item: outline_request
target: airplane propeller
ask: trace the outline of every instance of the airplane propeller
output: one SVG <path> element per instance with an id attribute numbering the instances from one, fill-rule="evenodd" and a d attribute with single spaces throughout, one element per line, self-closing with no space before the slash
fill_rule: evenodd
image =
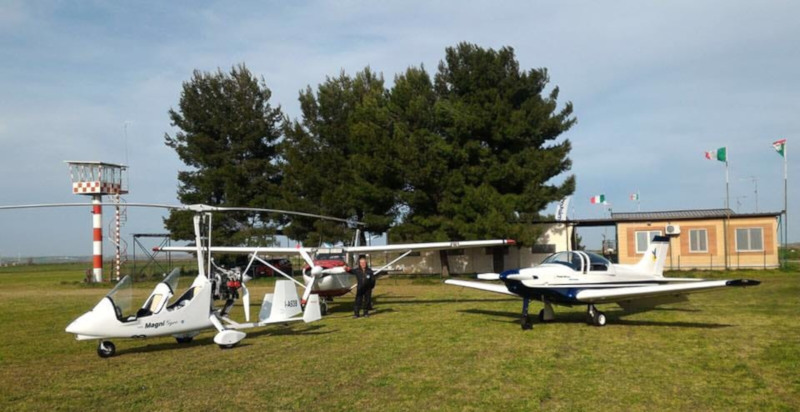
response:
<path id="1" fill-rule="evenodd" d="M 309 267 L 309 274 L 311 278 L 305 286 L 305 289 L 301 301 L 304 306 L 313 290 L 312 289 L 314 284 L 317 279 L 325 275 L 345 273 L 345 267 L 338 267 L 326 269 L 321 266 L 315 264 L 313 260 L 306 250 L 299 244 L 298 250 L 302 257 Z"/>
<path id="2" fill-rule="evenodd" d="M 242 299 L 245 315 L 245 321 L 249 323 L 250 317 L 250 296 L 249 291 L 246 286 L 246 282 L 252 279 L 251 277 L 247 275 L 250 269 L 256 258 L 256 254 L 253 254 L 248 264 L 244 270 L 241 274 L 241 286 L 243 290 Z"/>
<path id="3" fill-rule="evenodd" d="M 301 299 L 301 304 L 305 305 L 311 293 L 314 283 L 319 275 L 320 277 L 325 269 L 320 266 L 315 265 L 313 260 L 306 250 L 302 248 L 302 245 L 298 245 L 299 252 L 304 260 L 309 266 L 309 273 L 311 278 L 306 285 L 303 295 Z"/>
<path id="4" fill-rule="evenodd" d="M 245 284 L 246 279 L 249 279 L 249 276 L 242 275 L 241 287 L 243 291 L 242 298 L 245 315 L 245 321 L 248 322 L 250 321 L 250 296 L 249 291 Z"/>

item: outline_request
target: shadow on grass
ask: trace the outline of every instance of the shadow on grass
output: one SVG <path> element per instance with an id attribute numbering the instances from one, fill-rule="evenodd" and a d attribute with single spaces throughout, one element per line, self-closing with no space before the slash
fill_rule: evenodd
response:
<path id="1" fill-rule="evenodd" d="M 453 298 L 443 299 L 414 299 L 413 296 L 400 296 L 389 294 L 381 294 L 373 297 L 374 305 L 379 308 L 383 305 L 404 304 L 427 304 L 450 303 L 482 303 L 519 301 L 519 299 L 513 298 L 500 298 L 470 299 Z M 338 314 L 347 313 L 353 313 L 354 307 L 354 300 L 335 300 L 328 303 L 328 313 L 325 317 Z"/>
<path id="2" fill-rule="evenodd" d="M 164 350 L 178 350 L 202 346 L 208 346 L 214 349 L 216 345 L 213 341 L 213 336 L 209 336 L 202 338 L 193 340 L 189 343 L 166 342 L 155 344 L 136 347 L 118 351 L 114 357 L 117 357 L 131 354 L 157 352 Z M 244 342 L 248 339 L 252 338 L 256 338 L 263 335 L 277 336 L 298 335 L 323 335 L 332 333 L 335 331 L 317 331 L 325 326 L 323 325 L 311 325 L 301 329 L 297 329 L 289 327 L 276 327 L 273 325 L 263 327 L 255 331 L 248 332 Z M 241 343 L 233 348 L 250 346 L 246 343 Z"/>
<path id="3" fill-rule="evenodd" d="M 623 311 L 606 311 L 609 324 L 632 326 L 658 326 L 673 327 L 696 328 L 711 329 L 724 328 L 734 326 L 729 324 L 704 323 L 694 322 L 681 322 L 637 320 L 624 319 L 620 317 L 629 314 Z M 462 313 L 493 316 L 507 318 L 511 319 L 503 322 L 512 323 L 519 323 L 521 316 L 521 312 L 509 312 L 475 309 L 459 310 Z M 577 323 L 586 324 L 586 315 L 581 313 L 573 313 L 561 315 L 556 314 L 556 319 L 545 323 Z M 529 314 L 536 324 L 540 324 L 536 311 Z"/>
<path id="4" fill-rule="evenodd" d="M 521 301 L 516 298 L 500 298 L 474 299 L 447 298 L 449 299 L 419 299 L 397 300 L 390 298 L 382 298 L 380 302 L 388 304 L 415 304 L 438 303 L 477 303 L 500 302 L 506 302 Z"/>

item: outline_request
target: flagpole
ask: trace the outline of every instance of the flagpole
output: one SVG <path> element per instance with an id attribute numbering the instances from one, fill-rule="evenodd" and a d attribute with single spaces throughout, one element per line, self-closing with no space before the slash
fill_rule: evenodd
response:
<path id="1" fill-rule="evenodd" d="M 784 252 L 785 257 L 788 249 L 788 167 L 787 148 L 788 144 L 784 143 L 784 151 L 783 155 L 784 161 Z"/>
<path id="2" fill-rule="evenodd" d="M 725 264 L 725 270 L 728 270 L 729 264 L 728 266 L 729 261 L 728 244 L 729 243 L 728 236 L 728 224 L 730 217 L 729 190 L 729 154 L 726 146 L 725 148 L 725 168 L 726 190 L 726 219 L 724 223 L 724 235 L 725 243 L 724 241 Z"/>
<path id="3" fill-rule="evenodd" d="M 640 212 L 641 210 L 640 204 L 641 202 L 640 197 L 640 193 L 638 188 L 636 192 L 637 194 L 637 212 Z"/>

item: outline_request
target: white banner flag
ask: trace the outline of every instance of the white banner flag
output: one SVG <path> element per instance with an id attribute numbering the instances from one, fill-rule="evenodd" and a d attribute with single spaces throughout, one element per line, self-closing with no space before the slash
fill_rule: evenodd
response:
<path id="1" fill-rule="evenodd" d="M 568 208 L 570 200 L 570 197 L 568 196 L 559 201 L 556 212 L 555 217 L 555 221 L 567 221 Z"/>

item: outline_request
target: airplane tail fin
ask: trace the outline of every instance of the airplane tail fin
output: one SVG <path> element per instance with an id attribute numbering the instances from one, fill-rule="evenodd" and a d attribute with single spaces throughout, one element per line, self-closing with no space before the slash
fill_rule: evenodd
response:
<path id="1" fill-rule="evenodd" d="M 655 236 L 651 243 L 647 251 L 639 262 L 635 266 L 637 272 L 659 277 L 663 277 L 663 271 L 666 261 L 666 257 L 669 246 L 669 238 L 664 236 Z"/>
<path id="2" fill-rule="evenodd" d="M 274 294 L 266 294 L 259 314 L 259 321 L 266 323 L 280 322 L 288 320 L 293 317 L 302 312 L 300 305 L 300 300 L 294 285 L 291 281 L 285 280 L 276 280 Z"/>
<path id="3" fill-rule="evenodd" d="M 308 299 L 306 303 L 303 315 L 303 322 L 308 323 L 313 322 L 321 319 L 321 313 L 319 295 L 317 294 L 311 294 Z"/>

